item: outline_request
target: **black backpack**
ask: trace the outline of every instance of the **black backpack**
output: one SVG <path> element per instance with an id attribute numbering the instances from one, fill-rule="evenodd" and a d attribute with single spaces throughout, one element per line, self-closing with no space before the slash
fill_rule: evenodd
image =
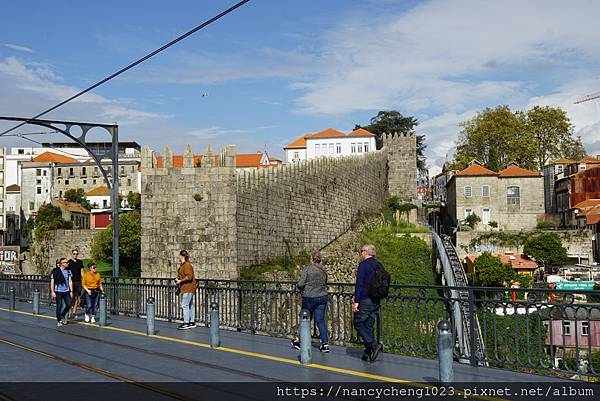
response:
<path id="1" fill-rule="evenodd" d="M 369 296 L 372 300 L 377 301 L 387 298 L 389 294 L 390 280 L 391 278 L 389 273 L 385 269 L 381 263 L 377 261 L 373 261 L 376 263 L 370 264 L 374 271 L 374 275 L 372 280 L 369 286 L 368 291 Z"/>

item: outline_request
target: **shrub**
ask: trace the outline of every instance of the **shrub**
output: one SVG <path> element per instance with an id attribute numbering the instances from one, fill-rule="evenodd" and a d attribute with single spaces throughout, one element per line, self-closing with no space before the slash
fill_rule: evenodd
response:
<path id="1" fill-rule="evenodd" d="M 550 229 L 554 229 L 556 228 L 556 224 L 554 222 L 548 221 L 538 221 L 536 225 L 536 229 L 543 230 Z"/>
<path id="2" fill-rule="evenodd" d="M 465 220 L 466 224 L 473 229 L 475 228 L 476 224 L 480 222 L 481 220 L 481 218 L 474 213 L 472 213 L 468 215 Z"/>
<path id="3" fill-rule="evenodd" d="M 495 221 L 490 221 L 488 224 L 489 226 L 493 228 L 497 228 L 498 227 L 498 223 Z"/>

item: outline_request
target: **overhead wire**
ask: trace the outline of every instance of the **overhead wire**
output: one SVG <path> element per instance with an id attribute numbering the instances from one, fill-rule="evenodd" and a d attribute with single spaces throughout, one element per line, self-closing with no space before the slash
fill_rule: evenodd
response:
<path id="1" fill-rule="evenodd" d="M 229 8 L 192 29 L 168 43 L 150 53 L 98 82 L 50 108 L 30 118 L 29 120 L 36 119 L 54 110 L 75 99 L 92 90 L 127 71 L 159 53 L 184 39 L 214 22 L 250 1 L 251 0 L 242 0 Z M 0 137 L 28 123 L 24 121 L 1 133 L 0 132 Z"/>

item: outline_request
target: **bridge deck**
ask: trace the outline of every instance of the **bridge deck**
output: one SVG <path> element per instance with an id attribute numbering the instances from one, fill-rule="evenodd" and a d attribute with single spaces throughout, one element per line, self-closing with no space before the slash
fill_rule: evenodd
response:
<path id="1" fill-rule="evenodd" d="M 0 382 L 120 382 L 130 380 L 138 382 L 182 382 L 203 383 L 226 382 L 398 382 L 410 385 L 414 382 L 436 382 L 438 375 L 437 361 L 384 353 L 374 364 L 360 360 L 362 349 L 351 347 L 332 346 L 330 354 L 321 354 L 314 344 L 312 365 L 304 366 L 298 362 L 298 351 L 290 348 L 289 339 L 271 337 L 221 330 L 221 348 L 211 350 L 208 328 L 203 327 L 182 331 L 176 329 L 177 323 L 156 321 L 156 336 L 146 336 L 146 320 L 119 316 L 109 316 L 108 325 L 104 327 L 78 322 L 57 328 L 53 308 L 42 306 L 42 314 L 35 316 L 31 313 L 31 304 L 17 303 L 16 311 L 8 311 L 8 302 L 0 300 Z M 534 382 L 557 381 L 553 378 L 496 369 L 476 367 L 455 363 L 454 368 L 456 382 Z"/>

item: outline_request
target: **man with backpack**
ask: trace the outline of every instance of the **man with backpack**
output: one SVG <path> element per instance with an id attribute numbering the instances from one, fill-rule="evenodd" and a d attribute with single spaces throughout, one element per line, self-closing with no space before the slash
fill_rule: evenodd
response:
<path id="1" fill-rule="evenodd" d="M 380 307 L 380 300 L 387 297 L 389 289 L 390 277 L 380 262 L 374 257 L 376 252 L 374 246 L 369 243 L 361 247 L 361 256 L 362 260 L 358 267 L 356 278 L 354 297 L 352 304 L 352 310 L 354 313 L 353 323 L 357 331 L 362 338 L 365 348 L 362 358 L 365 361 L 374 362 L 377 358 L 382 350 L 383 346 L 375 339 L 374 326 L 376 315 L 379 311 Z"/>

